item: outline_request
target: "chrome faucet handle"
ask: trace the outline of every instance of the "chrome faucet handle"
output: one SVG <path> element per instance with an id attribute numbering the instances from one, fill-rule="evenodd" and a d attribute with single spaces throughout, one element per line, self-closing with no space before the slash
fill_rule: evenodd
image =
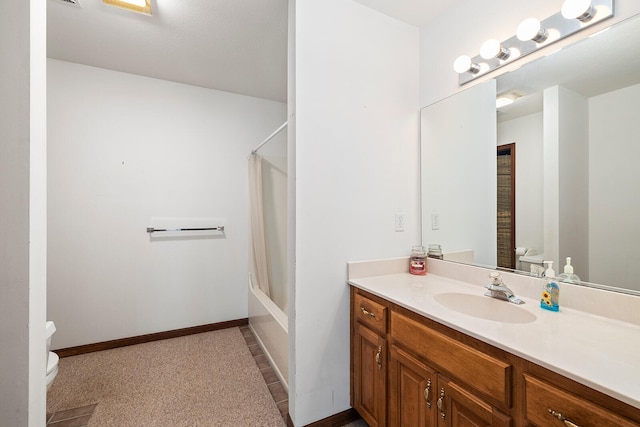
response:
<path id="1" fill-rule="evenodd" d="M 524 301 L 516 297 L 512 290 L 507 287 L 501 280 L 499 272 L 491 272 L 490 275 L 492 282 L 486 286 L 487 291 L 484 295 L 494 298 L 501 299 L 516 304 L 524 304 Z"/>
<path id="2" fill-rule="evenodd" d="M 502 287 L 504 287 L 504 283 L 503 283 L 499 272 L 492 272 L 491 274 L 490 272 L 491 283 L 487 286 L 485 286 L 489 289 L 496 289 Z"/>

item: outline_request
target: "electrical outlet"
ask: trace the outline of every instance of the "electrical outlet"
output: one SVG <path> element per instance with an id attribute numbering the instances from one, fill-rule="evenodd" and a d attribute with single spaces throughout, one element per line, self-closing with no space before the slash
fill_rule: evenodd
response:
<path id="1" fill-rule="evenodd" d="M 401 212 L 397 212 L 395 215 L 395 231 L 397 232 L 404 231 L 405 229 L 405 214 Z"/>
<path id="2" fill-rule="evenodd" d="M 431 218 L 432 231 L 433 230 L 439 230 L 440 226 L 439 227 L 440 222 L 439 213 L 432 213 Z"/>

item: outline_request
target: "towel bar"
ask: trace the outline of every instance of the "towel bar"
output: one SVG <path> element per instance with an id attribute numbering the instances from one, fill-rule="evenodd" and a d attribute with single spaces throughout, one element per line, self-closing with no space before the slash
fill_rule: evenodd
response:
<path id="1" fill-rule="evenodd" d="M 147 233 L 160 232 L 171 232 L 194 231 L 219 231 L 224 232 L 225 227 L 222 225 L 216 227 L 194 228 L 180 228 L 166 229 L 162 229 L 151 227 L 147 227 L 146 230 Z"/>

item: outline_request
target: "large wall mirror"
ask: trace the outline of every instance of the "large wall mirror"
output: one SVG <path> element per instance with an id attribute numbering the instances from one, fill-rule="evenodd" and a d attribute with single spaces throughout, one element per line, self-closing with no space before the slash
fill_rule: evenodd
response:
<path id="1" fill-rule="evenodd" d="M 640 295 L 640 280 L 634 268 L 640 264 L 640 14 L 611 26 L 608 30 L 558 51 L 538 59 L 488 82 L 477 85 L 423 109 L 421 115 L 422 205 L 422 244 L 441 244 L 447 260 L 531 273 L 542 260 L 552 260 L 556 274 L 562 273 L 566 257 L 571 257 L 574 270 L 584 284 Z M 518 98 L 510 105 L 496 108 L 496 94 Z"/>

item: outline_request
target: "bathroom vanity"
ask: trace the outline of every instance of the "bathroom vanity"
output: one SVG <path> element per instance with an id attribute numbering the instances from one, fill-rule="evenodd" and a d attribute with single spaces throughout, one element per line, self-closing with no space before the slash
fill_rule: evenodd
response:
<path id="1" fill-rule="evenodd" d="M 640 324 L 624 320 L 610 319 L 565 306 L 558 314 L 541 310 L 536 295 L 539 291 L 540 279 L 506 274 L 505 281 L 526 303 L 520 306 L 484 296 L 484 285 L 488 284 L 488 270 L 429 259 L 430 273 L 423 277 L 362 265 L 349 264 L 349 280 L 351 296 L 351 404 L 370 426 L 612 426 L 640 426 L 640 368 L 637 353 L 640 342 Z M 627 295 L 626 306 L 619 309 L 631 313 L 640 298 Z M 579 306 L 579 299 L 565 286 L 569 302 Z M 466 280 L 446 274 L 456 269 Z M 394 264 L 401 271 L 402 259 Z"/>

